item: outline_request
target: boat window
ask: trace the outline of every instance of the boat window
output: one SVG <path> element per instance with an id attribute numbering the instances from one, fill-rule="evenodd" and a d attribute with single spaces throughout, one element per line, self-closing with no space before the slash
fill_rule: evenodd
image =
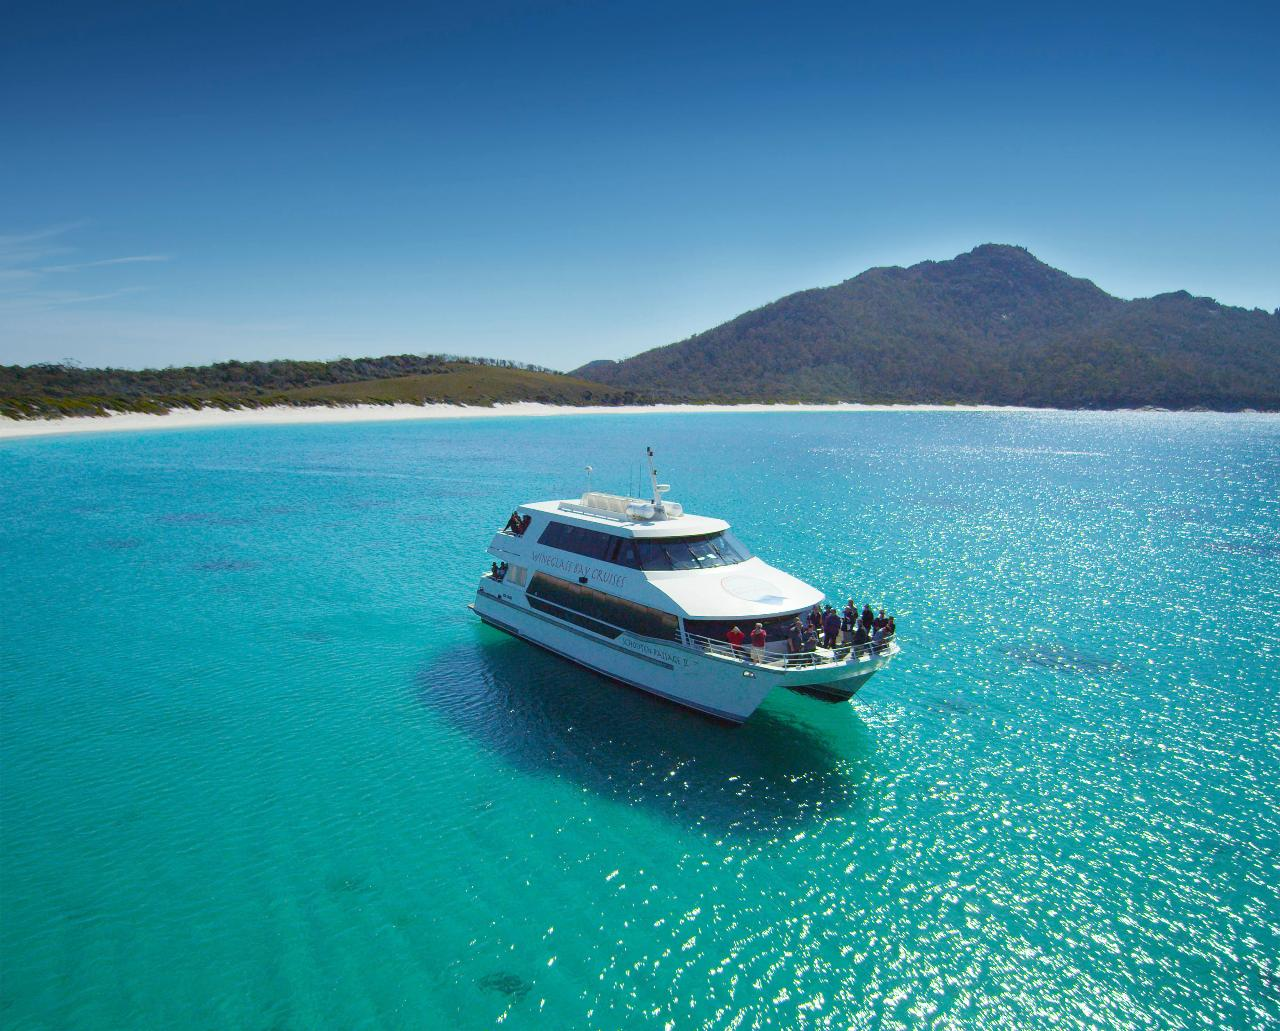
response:
<path id="1" fill-rule="evenodd" d="M 545 528 L 539 539 L 539 544 L 602 561 L 612 561 L 611 555 L 616 549 L 619 539 L 614 535 L 604 533 L 583 527 L 552 521 Z"/>
<path id="2" fill-rule="evenodd" d="M 604 593 L 584 585 L 570 582 L 538 571 L 532 578 L 527 589 L 527 599 L 533 607 L 608 637 L 617 637 L 619 630 L 647 637 L 674 640 L 678 639 L 678 622 L 676 616 L 629 600 Z"/>
<path id="3" fill-rule="evenodd" d="M 585 528 L 574 526 L 565 526 L 565 549 L 588 558 L 603 560 L 611 542 L 610 536 Z"/>
<path id="4" fill-rule="evenodd" d="M 635 542 L 629 538 L 618 538 L 615 551 L 608 561 L 631 568 L 640 568 L 638 559 L 635 549 Z"/>
<path id="5" fill-rule="evenodd" d="M 708 620 L 686 620 L 685 627 L 687 632 L 720 641 L 725 639 L 727 633 L 735 624 L 745 633 L 749 635 L 757 622 L 762 622 L 769 642 L 785 642 L 788 637 L 788 630 L 795 616 L 800 616 L 803 622 L 809 610 L 771 617 L 745 616 L 734 619 Z"/>
<path id="6" fill-rule="evenodd" d="M 667 552 L 659 541 L 639 539 L 634 542 L 640 568 L 647 570 L 658 570 L 674 568 Z"/>
<path id="7" fill-rule="evenodd" d="M 752 554 L 729 532 L 683 537 L 644 538 L 633 539 L 552 520 L 544 529 L 539 539 L 541 545 L 566 551 L 599 561 L 646 570 L 687 570 L 732 565 L 748 560 Z"/>
<path id="8" fill-rule="evenodd" d="M 684 570 L 717 567 L 731 565 L 745 561 L 751 557 L 750 552 L 731 533 L 727 532 L 684 538 L 639 539 L 635 542 L 641 568 L 647 570 Z"/>

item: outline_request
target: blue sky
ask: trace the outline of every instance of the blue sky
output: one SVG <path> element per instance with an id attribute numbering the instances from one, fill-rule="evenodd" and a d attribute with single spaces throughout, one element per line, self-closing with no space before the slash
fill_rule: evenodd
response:
<path id="1" fill-rule="evenodd" d="M 1127 298 L 1183 288 L 1243 307 L 1280 307 L 1280 14 L 1276 5 L 1016 5 L 493 2 L 475 6 L 140 2 L 18 3 L 0 34 L 0 362 L 60 361 L 137 366 L 265 357 L 309 357 L 439 351 L 511 358 L 561 368 L 670 343 L 797 289 L 838 282 L 871 266 L 950 257 L 983 242 L 1021 243 L 1042 259 Z"/>

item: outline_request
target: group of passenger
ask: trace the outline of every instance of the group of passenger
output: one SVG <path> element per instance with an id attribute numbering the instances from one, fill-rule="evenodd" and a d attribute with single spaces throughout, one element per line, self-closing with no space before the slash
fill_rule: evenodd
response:
<path id="1" fill-rule="evenodd" d="M 750 655 L 753 662 L 763 662 L 767 640 L 767 632 L 764 628 L 762 623 L 757 622 L 750 635 L 751 644 L 750 649 Z M 735 625 L 727 632 L 726 637 L 736 655 L 741 656 L 743 652 L 743 646 L 746 636 L 740 628 Z"/>
<path id="2" fill-rule="evenodd" d="M 501 563 L 491 563 L 491 576 L 495 581 L 500 582 L 504 579 L 508 571 L 508 563 L 504 561 Z"/>
<path id="3" fill-rule="evenodd" d="M 831 604 L 813 606 L 804 621 L 797 615 L 786 629 L 788 656 L 812 656 L 820 645 L 832 650 L 839 659 L 852 652 L 858 656 L 881 652 L 893 638 L 896 632 L 895 619 L 881 608 L 876 615 L 869 604 L 864 605 L 860 612 L 851 598 L 838 614 Z M 751 643 L 750 654 L 752 662 L 760 662 L 764 658 L 768 635 L 762 623 L 756 623 L 750 635 Z M 736 654 L 741 655 L 747 635 L 735 624 L 726 634 L 726 638 Z"/>
<path id="4" fill-rule="evenodd" d="M 531 522 L 531 516 L 526 514 L 522 517 L 517 510 L 512 512 L 507 523 L 503 529 L 512 533 L 517 537 L 522 536 L 527 530 Z"/>

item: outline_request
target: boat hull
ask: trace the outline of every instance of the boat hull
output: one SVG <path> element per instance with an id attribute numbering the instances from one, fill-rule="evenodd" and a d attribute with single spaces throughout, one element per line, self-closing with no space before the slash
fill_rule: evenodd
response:
<path id="1" fill-rule="evenodd" d="M 522 592 L 493 585 L 479 589 L 472 609 L 485 623 L 541 647 L 579 665 L 627 685 L 733 723 L 745 722 L 771 692 L 780 686 L 818 692 L 830 700 L 848 700 L 888 659 L 832 666 L 794 667 L 759 665 L 730 654 L 716 654 L 622 632 L 617 638 L 608 639 L 527 607 Z"/>

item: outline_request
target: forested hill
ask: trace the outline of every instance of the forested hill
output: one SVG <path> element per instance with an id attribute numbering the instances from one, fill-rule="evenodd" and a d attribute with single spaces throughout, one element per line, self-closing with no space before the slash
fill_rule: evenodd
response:
<path id="1" fill-rule="evenodd" d="M 206 366 L 139 370 L 84 368 L 66 365 L 0 366 L 0 416 L 19 418 L 76 415 L 102 415 L 112 411 L 164 412 L 174 408 L 297 406 L 442 402 L 475 405 L 523 401 L 576 405 L 614 405 L 644 402 L 647 396 L 627 388 L 611 388 L 538 367 L 511 362 L 440 355 L 401 355 L 373 358 L 308 361 L 285 360 L 228 362 Z"/>
<path id="2" fill-rule="evenodd" d="M 1021 247 L 988 244 L 948 261 L 872 269 L 835 286 L 798 292 L 686 340 L 618 362 L 593 361 L 572 373 L 582 378 L 685 400 L 956 402 L 1102 408 L 1149 406 L 1280 410 L 1280 314 L 1229 307 L 1181 291 L 1127 302 L 1041 262 Z"/>

